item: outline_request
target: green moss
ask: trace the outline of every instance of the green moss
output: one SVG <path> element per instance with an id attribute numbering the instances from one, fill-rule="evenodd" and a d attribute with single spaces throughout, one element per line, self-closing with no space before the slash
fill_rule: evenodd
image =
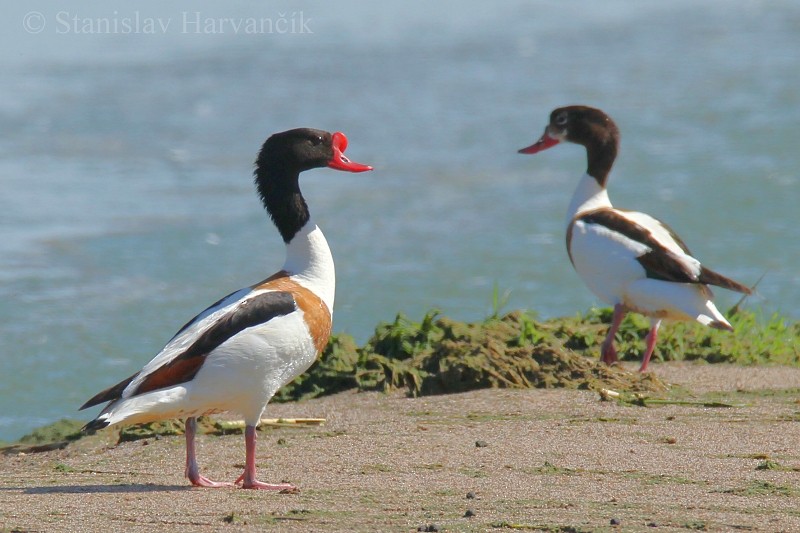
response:
<path id="1" fill-rule="evenodd" d="M 546 388 L 561 387 L 597 390 L 601 388 L 636 391 L 664 390 L 666 386 L 651 374 L 641 375 L 600 364 L 595 358 L 588 358 L 568 347 L 566 341 L 570 339 L 577 326 L 568 321 L 539 322 L 530 314 L 519 311 L 473 323 L 455 321 L 434 310 L 427 313 L 419 323 L 399 314 L 392 323 L 381 323 L 364 346 L 357 348 L 350 337 L 338 336 L 329 344 L 319 363 L 303 376 L 283 389 L 280 400 L 297 399 L 348 389 L 388 391 L 402 389 L 412 396 L 461 392 L 485 388 Z M 580 322 L 585 329 L 600 330 L 594 318 Z"/>
<path id="2" fill-rule="evenodd" d="M 763 364 L 767 363 L 785 365 L 800 366 L 800 322 L 789 320 L 776 314 L 765 317 L 756 312 L 739 310 L 729 316 L 734 332 L 711 329 L 695 322 L 665 322 L 659 331 L 659 340 L 652 360 L 700 360 L 712 363 Z M 596 308 L 572 319 L 559 319 L 549 322 L 555 324 L 561 323 L 560 335 L 566 335 L 565 345 L 587 355 L 597 356 L 599 345 L 611 321 L 612 310 L 607 308 Z M 616 337 L 618 354 L 622 360 L 638 360 L 644 347 L 644 338 L 649 328 L 649 320 L 640 315 L 631 312 L 624 318 Z"/>
<path id="3" fill-rule="evenodd" d="M 184 435 L 185 431 L 185 422 L 181 419 L 172 419 L 119 427 L 119 442 L 124 442 L 166 436 Z M 240 434 L 244 432 L 244 424 L 240 421 L 217 420 L 209 417 L 197 417 L 197 433 L 217 435 Z"/>
<path id="4" fill-rule="evenodd" d="M 574 469 L 563 467 L 556 466 L 546 460 L 543 465 L 540 467 L 524 470 L 528 473 L 533 474 L 558 475 L 572 475 L 578 473 L 579 471 Z"/>
<path id="5" fill-rule="evenodd" d="M 756 470 L 778 470 L 782 469 L 781 465 L 777 462 L 769 459 L 765 459 L 756 466 Z"/>
<path id="6" fill-rule="evenodd" d="M 85 424 L 80 421 L 69 419 L 63 419 L 51 424 L 39 428 L 24 436 L 16 443 L 0 447 L 0 453 L 6 455 L 20 453 L 34 453 L 50 451 L 64 448 L 71 442 L 82 437 L 81 427 Z"/>
<path id="7" fill-rule="evenodd" d="M 80 437 L 84 422 L 66 418 L 42 427 L 20 438 L 19 443 L 27 445 L 43 445 L 56 442 L 74 440 Z"/>
<path id="8" fill-rule="evenodd" d="M 507 521 L 500 521 L 489 524 L 489 527 L 496 529 L 530 530 L 552 533 L 581 533 L 595 530 L 586 530 L 576 526 L 562 525 L 537 524 L 515 523 Z"/>
<path id="9" fill-rule="evenodd" d="M 288 386 L 278 391 L 273 400 L 279 402 L 312 398 L 351 389 L 357 387 L 357 382 L 352 370 L 358 362 L 358 350 L 357 345 L 352 337 L 345 334 L 331 336 L 323 355 L 313 368 L 313 374 L 308 372 L 299 376 Z"/>
<path id="10" fill-rule="evenodd" d="M 539 321 L 531 312 L 515 311 L 500 317 L 499 311 L 507 298 L 495 289 L 492 315 L 485 320 L 471 323 L 452 320 L 436 310 L 428 311 L 418 323 L 399 313 L 391 323 L 380 323 L 367 343 L 359 347 L 351 336 L 333 335 L 319 361 L 308 371 L 279 391 L 274 401 L 300 400 L 348 390 L 377 391 L 405 390 L 411 396 L 451 393 L 486 388 L 537 388 L 610 389 L 631 394 L 623 396 L 639 402 L 660 403 L 676 401 L 653 399 L 637 393 L 664 391 L 666 387 L 653 372 L 643 375 L 598 363 L 599 347 L 611 322 L 612 309 L 597 307 L 577 316 Z M 734 332 L 719 331 L 694 323 L 665 323 L 660 332 L 654 359 L 800 366 L 800 323 L 775 315 L 765 317 L 753 312 L 738 310 L 730 317 Z M 649 326 L 647 318 L 631 313 L 623 321 L 616 338 L 620 359 L 639 360 Z M 20 443 L 49 449 L 55 443 L 59 446 L 80 437 L 81 421 L 63 420 L 24 436 Z M 121 441 L 184 433 L 182 424 L 176 420 L 121 429 Z M 239 427 L 206 426 L 201 422 L 200 432 L 218 434 L 241 431 Z M 18 450 L 20 444 L 4 448 L 5 452 Z M 786 419 L 796 421 L 800 412 Z"/>
<path id="11" fill-rule="evenodd" d="M 718 492 L 733 494 L 741 496 L 794 496 L 798 493 L 793 487 L 780 485 L 776 485 L 772 483 L 764 481 L 752 481 L 746 486 L 729 489 L 725 489 Z"/>
<path id="12" fill-rule="evenodd" d="M 418 323 L 401 314 L 392 322 L 380 324 L 365 345 L 360 347 L 347 335 L 334 336 L 316 366 L 283 389 L 276 398 L 280 401 L 293 400 L 333 393 L 348 389 L 389 391 L 403 389 L 413 396 L 459 392 L 484 388 L 544 388 L 561 387 L 597 390 L 603 388 L 634 392 L 664 390 L 665 386 L 654 374 L 639 375 L 598 364 L 599 347 L 611 322 L 612 309 L 595 308 L 577 316 L 540 321 L 532 313 L 517 311 L 499 317 L 500 298 L 495 290 L 495 312 L 483 322 L 457 322 L 432 309 Z M 716 363 L 800 365 L 800 323 L 774 315 L 765 319 L 757 313 L 739 310 L 730 317 L 734 332 L 714 330 L 695 323 L 665 323 L 661 330 L 654 360 L 695 360 Z M 616 338 L 620 359 L 639 360 L 649 326 L 646 318 L 631 312 L 623 321 Z"/>
<path id="13" fill-rule="evenodd" d="M 702 521 L 692 520 L 694 521 L 685 522 L 682 526 L 683 528 L 691 530 L 705 531 L 708 529 L 708 525 Z"/>
<path id="14" fill-rule="evenodd" d="M 484 478 L 488 477 L 488 475 L 483 469 L 478 468 L 461 467 L 463 468 L 459 468 L 458 473 L 468 477 L 477 479 Z"/>
<path id="15" fill-rule="evenodd" d="M 119 431 L 119 442 L 123 442 L 132 441 L 160 436 L 182 435 L 184 432 L 184 425 L 180 420 L 174 419 L 143 424 L 139 424 L 127 426 L 122 426 Z M 202 427 L 202 423 L 197 425 Z M 202 433 L 202 429 L 198 430 Z"/>
<path id="16" fill-rule="evenodd" d="M 367 464 L 362 467 L 360 473 L 366 475 L 378 473 L 382 473 L 391 472 L 392 468 L 388 465 L 381 463 L 376 463 L 374 464 Z"/>

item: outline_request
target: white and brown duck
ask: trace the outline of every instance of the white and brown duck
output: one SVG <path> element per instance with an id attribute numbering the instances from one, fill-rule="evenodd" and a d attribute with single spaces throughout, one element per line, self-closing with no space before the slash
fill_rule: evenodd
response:
<path id="1" fill-rule="evenodd" d="M 245 488 L 278 490 L 293 489 L 293 485 L 265 483 L 257 480 L 255 462 L 256 428 L 268 402 L 279 389 L 309 368 L 325 347 L 331 331 L 335 289 L 335 275 L 333 257 L 323 233 L 313 221 L 298 184 L 300 172 L 325 166 L 344 171 L 361 172 L 372 168 L 351 161 L 343 155 L 348 141 L 343 134 L 304 128 L 274 134 L 265 141 L 256 161 L 255 183 L 263 204 L 286 245 L 285 262 L 280 270 L 263 281 L 236 291 L 208 307 L 183 326 L 158 354 L 137 373 L 92 397 L 80 409 L 107 403 L 97 417 L 85 426 L 88 431 L 122 423 L 133 424 L 173 418 L 186 418 L 186 476 L 193 485 L 207 487 L 229 486 L 233 484 L 212 481 L 200 474 L 195 452 L 196 416 L 231 411 L 244 417 L 245 425 L 246 460 L 244 471 L 237 481 Z"/>
<path id="2" fill-rule="evenodd" d="M 684 243 L 666 224 L 644 213 L 615 208 L 611 204 L 607 190 L 609 174 L 618 152 L 620 133 L 612 119 L 599 109 L 578 105 L 554 109 L 544 133 L 536 143 L 518 151 L 524 154 L 534 154 L 563 142 L 578 143 L 587 149 L 588 168 L 580 179 L 569 206 L 566 219 L 566 241 L 569 257 L 579 276 L 596 296 L 614 308 L 612 323 L 601 349 L 601 359 L 610 365 L 617 360 L 614 337 L 626 312 L 636 312 L 650 317 L 651 322 L 640 370 L 645 372 L 656 344 L 658 329 L 663 319 L 695 321 L 717 329 L 733 330 L 731 325 L 713 303 L 709 284 L 750 295 L 751 289 L 706 267 L 693 257 Z"/>

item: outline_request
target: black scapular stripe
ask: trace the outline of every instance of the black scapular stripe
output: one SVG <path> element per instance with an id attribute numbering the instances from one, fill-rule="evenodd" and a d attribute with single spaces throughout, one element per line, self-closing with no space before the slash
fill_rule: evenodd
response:
<path id="1" fill-rule="evenodd" d="M 229 294 L 221 298 L 196 315 L 179 329 L 172 338 L 170 342 L 173 340 L 189 328 L 190 326 L 199 321 L 200 317 L 211 309 L 212 309 L 220 305 L 221 303 L 235 294 L 241 291 L 241 289 Z"/>
<path id="2" fill-rule="evenodd" d="M 744 285 L 705 267 L 701 265 L 699 274 L 694 272 L 673 252 L 665 247 L 653 237 L 652 232 L 618 213 L 608 209 L 598 209 L 577 218 L 587 223 L 602 225 L 652 249 L 636 258 L 644 269 L 648 278 L 672 282 L 709 284 L 751 295 L 751 289 Z M 683 241 L 667 226 L 661 223 L 664 228 L 687 255 L 692 255 Z"/>
<path id="3" fill-rule="evenodd" d="M 620 209 L 614 210 L 603 208 L 583 214 L 577 218 L 587 223 L 592 223 L 602 225 L 635 241 L 642 243 L 655 250 L 667 250 L 661 243 L 657 241 L 650 230 L 631 220 L 616 211 L 625 211 Z M 691 255 L 691 253 L 686 245 L 677 235 L 674 231 L 663 223 L 658 221 L 686 255 Z"/>
<path id="4" fill-rule="evenodd" d="M 164 371 L 181 364 L 192 358 L 205 356 L 226 341 L 245 329 L 265 323 L 274 318 L 289 314 L 296 309 L 296 303 L 291 293 L 283 291 L 274 291 L 261 294 L 241 302 L 234 310 L 223 316 L 182 353 L 151 373 L 139 387 L 146 391 L 152 389 L 147 385 L 151 375 L 155 378 L 159 371 Z M 99 393 L 82 405 L 79 410 L 103 403 L 119 399 L 125 389 L 139 374 L 136 373 L 117 384 Z M 194 369 L 190 373 L 182 374 L 180 382 L 185 382 L 192 379 L 202 365 L 202 363 L 188 367 Z"/>
<path id="5" fill-rule="evenodd" d="M 273 291 L 261 294 L 243 301 L 234 311 L 220 318 L 215 325 L 204 333 L 183 353 L 177 359 L 186 359 L 207 354 L 229 339 L 245 329 L 265 323 L 274 318 L 289 314 L 297 308 L 292 293 L 281 291 Z"/>
<path id="6" fill-rule="evenodd" d="M 671 251 L 661 244 L 652 234 L 650 230 L 627 218 L 623 215 L 610 209 L 598 209 L 577 218 L 589 224 L 595 224 L 605 227 L 626 237 L 649 247 L 652 250 L 641 255 L 637 259 L 644 269 L 648 278 L 676 282 L 697 283 L 698 279 L 695 273 Z M 685 253 L 690 254 L 688 248 L 669 227 L 663 226 L 666 230 Z"/>
<path id="7" fill-rule="evenodd" d="M 78 410 L 83 410 L 90 407 L 120 398 L 123 391 L 137 376 L 139 372 L 137 372 L 119 383 L 100 392 L 83 404 Z"/>

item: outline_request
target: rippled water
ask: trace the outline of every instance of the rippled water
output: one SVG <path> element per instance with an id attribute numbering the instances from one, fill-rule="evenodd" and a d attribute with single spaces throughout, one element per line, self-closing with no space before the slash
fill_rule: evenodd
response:
<path id="1" fill-rule="evenodd" d="M 800 122 L 800 6 L 794 2 L 636 2 L 436 2 L 384 2 L 366 7 L 355 1 L 291 3 L 269 5 L 194 3 L 190 12 L 149 1 L 132 6 L 95 1 L 69 11 L 52 1 L 35 5 L 46 26 L 32 34 L 28 7 L 18 6 L 1 22 L 0 135 L 0 341 L 0 439 L 15 439 L 31 428 L 75 412 L 84 399 L 142 367 L 187 319 L 222 295 L 262 278 L 282 265 L 283 247 L 254 194 L 250 176 L 256 151 L 269 133 L 302 125 L 346 132 L 351 158 L 376 166 L 373 173 L 356 175 L 320 170 L 304 174 L 302 184 L 312 212 L 333 246 L 338 278 L 334 329 L 365 341 L 377 323 L 403 311 L 416 319 L 431 306 L 459 319 L 480 320 L 490 311 L 493 287 L 511 291 L 508 308 L 530 308 L 547 317 L 575 314 L 597 303 L 569 267 L 563 243 L 563 213 L 585 160 L 578 146 L 559 147 L 534 157 L 515 154 L 540 136 L 552 107 L 580 102 L 603 108 L 615 118 L 623 133 L 621 154 L 611 180 L 611 196 L 617 205 L 647 211 L 669 222 L 707 265 L 750 284 L 767 272 L 751 305 L 800 319 L 797 126 Z M 182 19 L 198 13 L 204 19 L 303 19 L 309 31 L 253 34 L 180 31 Z M 136 16 L 172 20 L 167 31 L 153 34 L 85 32 L 84 26 Z M 733 304 L 738 296 L 718 290 L 721 308 Z"/>

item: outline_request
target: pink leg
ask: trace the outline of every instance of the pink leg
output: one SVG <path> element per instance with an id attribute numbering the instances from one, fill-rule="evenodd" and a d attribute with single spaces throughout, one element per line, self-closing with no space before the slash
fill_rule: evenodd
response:
<path id="1" fill-rule="evenodd" d="M 256 478 L 255 454 L 256 444 L 256 428 L 252 425 L 247 425 L 245 430 L 246 452 L 246 463 L 244 472 L 236 481 L 237 484 L 242 482 L 242 488 L 251 489 L 275 490 L 279 491 L 284 490 L 296 490 L 296 487 L 288 483 L 280 484 L 272 484 L 260 482 Z"/>
<path id="2" fill-rule="evenodd" d="M 611 325 L 606 337 L 601 346 L 601 361 L 609 365 L 617 362 L 617 354 L 613 344 L 614 342 L 614 338 L 627 311 L 624 305 L 620 304 L 616 304 L 614 307 L 614 311 Z"/>
<path id="3" fill-rule="evenodd" d="M 199 469 L 196 458 L 195 444 L 196 426 L 196 417 L 191 417 L 186 420 L 185 426 L 186 446 L 186 465 L 185 474 L 193 486 L 216 488 L 226 486 L 233 486 L 229 483 L 219 482 L 214 482 L 199 474 Z"/>
<path id="4" fill-rule="evenodd" d="M 651 328 L 646 338 L 646 350 L 642 360 L 642 364 L 638 372 L 645 372 L 655 347 L 657 339 L 657 332 L 661 323 L 661 320 L 653 320 L 651 324 Z"/>

